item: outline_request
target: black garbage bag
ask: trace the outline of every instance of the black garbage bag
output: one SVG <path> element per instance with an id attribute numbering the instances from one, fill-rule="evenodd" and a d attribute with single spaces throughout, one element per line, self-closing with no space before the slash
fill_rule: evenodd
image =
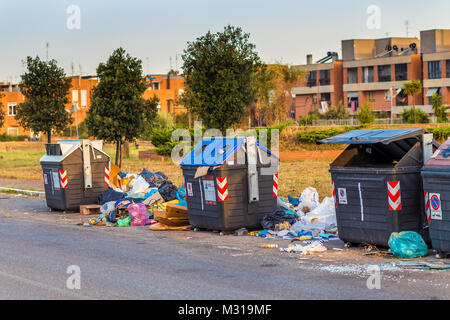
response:
<path id="1" fill-rule="evenodd" d="M 138 175 L 144 178 L 149 185 L 150 188 L 156 188 L 156 186 L 155 184 L 151 182 L 151 177 L 155 174 L 144 168 L 140 174 Z"/>
<path id="2" fill-rule="evenodd" d="M 169 178 L 162 172 L 157 172 L 153 173 L 147 172 L 144 177 L 146 181 L 150 184 L 151 187 L 161 188 L 167 180 Z"/>
<path id="3" fill-rule="evenodd" d="M 282 223 L 286 221 L 290 223 L 292 225 L 296 219 L 295 215 L 284 213 L 286 212 L 281 209 L 277 209 L 277 210 L 271 213 L 265 215 L 262 220 L 261 225 L 264 229 L 270 230 L 274 230 L 276 225 L 280 223 Z"/>
<path id="4" fill-rule="evenodd" d="M 123 198 L 127 196 L 127 194 L 126 193 L 118 192 L 112 189 L 113 188 L 108 188 L 105 192 L 98 197 L 97 202 L 100 205 L 102 205 L 108 202 L 115 201 L 116 201 Z"/>
<path id="5" fill-rule="evenodd" d="M 169 183 L 160 188 L 158 191 L 164 200 L 166 202 L 171 201 L 177 199 L 177 194 L 178 188 L 174 185 L 171 183 Z"/>

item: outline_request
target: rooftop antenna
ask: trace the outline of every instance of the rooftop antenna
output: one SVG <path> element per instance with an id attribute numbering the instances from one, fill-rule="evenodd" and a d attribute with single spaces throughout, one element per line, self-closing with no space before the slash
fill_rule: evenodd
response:
<path id="1" fill-rule="evenodd" d="M 174 69 L 173 68 L 172 61 L 172 56 L 170 56 L 170 70 Z"/>
<path id="2" fill-rule="evenodd" d="M 405 20 L 406 35 L 406 37 L 409 37 L 409 20 Z"/>
<path id="3" fill-rule="evenodd" d="M 79 64 L 79 73 L 81 77 L 82 75 L 82 66 L 83 65 Z"/>
<path id="4" fill-rule="evenodd" d="M 49 55 L 49 47 L 50 45 L 48 41 L 46 44 L 46 60 L 48 63 Z"/>

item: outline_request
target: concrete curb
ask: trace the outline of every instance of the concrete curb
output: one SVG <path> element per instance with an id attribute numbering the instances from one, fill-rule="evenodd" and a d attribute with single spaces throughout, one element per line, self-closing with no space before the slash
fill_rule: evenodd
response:
<path id="1" fill-rule="evenodd" d="M 30 190 L 26 190 L 11 188 L 0 187 L 0 191 L 10 191 L 18 193 L 22 193 L 23 194 L 32 196 L 45 197 L 45 192 L 35 191 Z"/>

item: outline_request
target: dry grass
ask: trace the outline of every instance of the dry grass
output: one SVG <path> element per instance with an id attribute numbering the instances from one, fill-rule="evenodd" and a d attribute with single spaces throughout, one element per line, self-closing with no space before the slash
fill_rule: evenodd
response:
<path id="1" fill-rule="evenodd" d="M 279 178 L 279 195 L 283 197 L 287 197 L 287 195 L 297 196 L 307 187 L 312 186 L 316 188 L 322 198 L 331 194 L 330 176 L 328 172 L 329 164 L 333 159 L 333 154 L 330 152 L 330 159 L 312 160 L 282 162 L 280 165 Z M 45 148 L 44 143 L 38 142 L 0 142 L 0 178 L 4 178 L 34 180 L 39 180 L 43 178 L 39 161 L 41 157 L 45 152 Z M 165 172 L 172 181 L 177 185 L 182 185 L 183 181 L 182 171 L 179 166 L 173 164 L 170 160 L 164 161 L 142 160 L 138 160 L 138 151 L 134 145 L 130 145 L 130 157 L 123 160 L 122 170 L 128 172 L 140 173 L 144 167 L 153 172 L 160 171 Z M 106 145 L 105 150 L 109 155 L 114 155 L 114 146 Z M 313 151 L 308 152 L 312 154 L 310 159 L 314 159 Z"/>

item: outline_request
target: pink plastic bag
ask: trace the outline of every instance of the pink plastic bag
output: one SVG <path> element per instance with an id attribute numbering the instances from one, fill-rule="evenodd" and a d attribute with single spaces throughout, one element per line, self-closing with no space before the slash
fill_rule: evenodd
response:
<path id="1" fill-rule="evenodd" d="M 131 221 L 130 225 L 133 226 L 145 226 L 150 224 L 150 220 L 147 213 L 147 209 L 145 205 L 141 203 L 137 204 L 133 204 L 128 206 L 128 210 Z"/>

